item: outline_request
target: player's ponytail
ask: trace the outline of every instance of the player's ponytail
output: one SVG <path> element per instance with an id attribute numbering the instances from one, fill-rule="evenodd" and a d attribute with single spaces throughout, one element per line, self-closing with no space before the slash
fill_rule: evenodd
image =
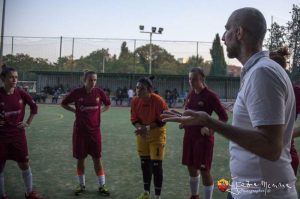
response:
<path id="1" fill-rule="evenodd" d="M 290 54 L 288 50 L 288 47 L 286 46 L 281 48 L 276 51 L 274 51 L 270 52 L 269 57 L 280 65 L 285 69 L 286 69 L 287 65 L 286 60 L 286 56 L 287 58 Z"/>
<path id="2" fill-rule="evenodd" d="M 17 70 L 11 67 L 9 67 L 5 64 L 4 63 L 1 67 L 2 71 L 1 70 L 0 77 L 3 82 L 5 78 L 10 72 L 13 72 Z"/>

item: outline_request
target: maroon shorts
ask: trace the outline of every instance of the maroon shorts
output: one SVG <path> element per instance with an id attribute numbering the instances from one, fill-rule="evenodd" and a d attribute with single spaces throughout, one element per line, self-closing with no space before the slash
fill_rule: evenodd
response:
<path id="1" fill-rule="evenodd" d="M 101 136 L 100 129 L 97 130 L 91 133 L 92 132 L 83 131 L 79 131 L 79 129 L 76 129 L 78 130 L 73 132 L 73 157 L 77 159 L 82 159 L 86 158 L 88 154 L 92 156 L 94 158 L 101 158 L 102 145 L 101 144 Z"/>
<path id="2" fill-rule="evenodd" d="M 7 140 L 2 139 L 0 142 L 0 164 L 2 164 L 6 162 L 6 160 L 13 160 L 19 163 L 29 162 L 28 161 L 28 151 L 27 142 L 26 138 L 25 131 L 24 131 L 14 137 L 10 137 L 10 139 L 5 139 Z"/>
<path id="3" fill-rule="evenodd" d="M 214 135 L 208 136 L 201 136 L 200 131 L 198 132 L 187 132 L 186 130 L 184 137 L 183 143 L 183 147 L 182 164 L 197 169 L 204 171 L 209 171 L 211 168 L 213 156 L 214 139 Z"/>
<path id="4" fill-rule="evenodd" d="M 299 164 L 299 158 L 294 144 L 294 140 L 292 140 L 290 152 L 292 160 L 291 164 L 295 174 L 295 176 L 297 175 L 297 171 Z"/>

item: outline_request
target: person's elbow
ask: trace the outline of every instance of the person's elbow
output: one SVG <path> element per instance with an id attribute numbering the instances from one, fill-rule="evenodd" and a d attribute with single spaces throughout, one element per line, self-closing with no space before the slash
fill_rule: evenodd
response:
<path id="1" fill-rule="evenodd" d="M 106 105 L 105 108 L 105 110 L 109 110 L 111 107 L 111 105 Z"/>
<path id="2" fill-rule="evenodd" d="M 62 103 L 61 102 L 60 106 L 65 109 L 67 109 L 67 105 Z"/>
<path id="3" fill-rule="evenodd" d="M 259 127 L 260 132 L 261 131 L 265 141 L 264 144 L 261 145 L 261 151 L 265 159 L 272 161 L 276 161 L 280 159 L 284 145 L 283 144 L 284 125 L 270 125 L 268 126 L 263 126 Z"/>

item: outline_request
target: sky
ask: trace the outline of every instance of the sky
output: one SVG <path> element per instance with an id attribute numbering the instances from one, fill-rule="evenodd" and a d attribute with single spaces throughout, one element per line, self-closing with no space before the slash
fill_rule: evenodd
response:
<path id="1" fill-rule="evenodd" d="M 110 38 L 149 39 L 149 35 L 139 33 L 139 25 L 145 25 L 145 30 L 149 30 L 153 26 L 165 28 L 162 35 L 154 35 L 152 39 L 167 40 L 194 41 L 199 41 L 212 42 L 217 32 L 221 35 L 224 33 L 224 26 L 231 13 L 236 9 L 243 7 L 254 7 L 260 10 L 264 14 L 269 28 L 271 21 L 271 16 L 273 16 L 273 21 L 283 25 L 292 17 L 290 13 L 293 4 L 300 4 L 300 0 L 201 0 L 6 0 L 6 10 L 4 35 L 11 36 L 59 37 L 106 38 Z M 195 52 L 195 44 L 184 44 L 170 43 L 167 48 L 177 57 L 183 57 Z M 212 44 L 203 44 L 200 48 L 199 54 L 202 53 L 205 59 L 209 59 L 209 49 Z M 84 49 L 76 48 L 77 55 L 85 54 Z M 226 59 L 228 63 L 238 63 L 234 60 Z"/>

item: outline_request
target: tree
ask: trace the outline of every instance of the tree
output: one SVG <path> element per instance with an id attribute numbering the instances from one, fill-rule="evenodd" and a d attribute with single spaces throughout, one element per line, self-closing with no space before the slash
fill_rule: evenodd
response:
<path id="1" fill-rule="evenodd" d="M 206 62 L 202 56 L 198 57 L 193 55 L 194 56 L 189 57 L 187 62 L 183 64 L 183 68 L 180 72 L 179 74 L 187 74 L 192 68 L 197 67 L 201 67 L 204 71 L 205 74 L 208 75 L 210 71 L 211 67 L 211 62 L 207 61 Z"/>
<path id="2" fill-rule="evenodd" d="M 84 57 L 81 57 L 77 60 L 75 60 L 75 66 L 77 69 L 78 70 L 84 70 L 88 69 L 89 70 L 93 70 L 97 72 L 101 72 L 103 67 L 103 64 L 107 64 L 108 60 L 109 62 L 110 53 L 109 55 L 109 50 L 107 49 L 102 48 L 102 49 L 91 52 L 88 56 Z"/>
<path id="3" fill-rule="evenodd" d="M 265 47 L 267 47 L 269 51 L 273 51 L 277 50 L 286 44 L 286 28 L 285 26 L 281 26 L 275 22 L 273 23 L 272 23 L 271 27 L 268 31 L 270 32 L 269 38 L 266 40 L 266 44 Z"/>
<path id="4" fill-rule="evenodd" d="M 120 72 L 127 73 L 131 72 L 132 74 L 135 70 L 135 64 L 134 53 L 130 52 L 130 51 L 127 46 L 127 43 L 125 42 L 124 41 L 121 45 L 121 51 L 119 57 L 117 61 L 117 68 L 115 68 L 115 72 Z"/>
<path id="5" fill-rule="evenodd" d="M 292 20 L 288 22 L 287 27 L 288 25 L 288 34 L 289 46 L 292 50 L 292 61 L 293 59 L 292 66 L 291 74 L 293 82 L 294 81 L 297 81 L 294 83 L 300 83 L 300 36 L 300 9 L 298 5 L 293 5 L 292 12 Z"/>
<path id="6" fill-rule="evenodd" d="M 197 58 L 197 56 L 192 56 L 188 58 L 188 60 L 185 64 L 191 67 L 198 67 L 202 65 L 204 61 L 204 58 L 200 56 L 200 57 Z"/>
<path id="7" fill-rule="evenodd" d="M 212 64 L 210 72 L 210 75 L 215 76 L 226 76 L 227 72 L 227 65 L 225 61 L 223 48 L 221 45 L 219 34 L 216 34 L 216 36 L 213 42 L 212 48 L 210 51 L 210 52 L 212 59 Z"/>
<path id="8" fill-rule="evenodd" d="M 152 70 L 154 74 L 161 73 L 167 73 L 172 74 L 176 73 L 177 69 L 179 68 L 179 64 L 176 60 L 175 57 L 168 52 L 163 48 L 157 45 L 153 44 L 152 45 Z M 147 44 L 136 49 L 136 54 L 138 58 L 138 63 L 142 65 L 143 66 L 145 71 L 149 71 L 149 59 L 150 57 L 149 52 L 150 44 Z"/>
<path id="9" fill-rule="evenodd" d="M 32 73 L 29 72 L 31 71 L 44 70 L 51 70 L 55 69 L 55 66 L 48 61 L 47 59 L 39 58 L 34 58 L 30 56 L 27 54 L 19 54 L 13 55 L 9 54 L 5 56 L 4 55 L 3 59 L 5 63 L 12 67 L 16 68 L 19 74 L 20 81 L 21 80 L 34 80 L 36 79 L 36 75 Z"/>

